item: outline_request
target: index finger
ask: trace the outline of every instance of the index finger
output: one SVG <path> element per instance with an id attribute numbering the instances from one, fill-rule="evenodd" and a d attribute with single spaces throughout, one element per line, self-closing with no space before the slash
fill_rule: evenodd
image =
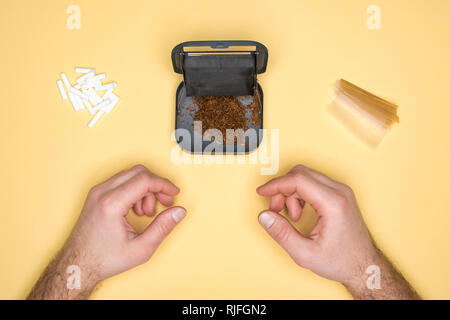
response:
<path id="1" fill-rule="evenodd" d="M 148 171 L 146 172 L 141 172 L 137 174 L 130 179 L 109 192 L 108 195 L 112 203 L 116 206 L 125 211 L 128 211 L 136 202 L 144 197 L 148 192 L 155 193 L 161 193 L 169 196 L 173 196 L 179 193 L 179 188 L 167 179 L 158 176 Z"/>
<path id="2" fill-rule="evenodd" d="M 295 174 L 288 174 L 284 176 L 275 178 L 271 180 L 257 189 L 257 193 L 263 196 L 270 197 L 279 194 L 281 194 L 287 197 L 295 193 L 299 195 L 303 199 L 310 204 L 319 212 L 327 201 L 329 199 L 333 196 L 332 190 L 328 187 L 320 183 L 307 174 L 301 173 L 297 173 Z"/>

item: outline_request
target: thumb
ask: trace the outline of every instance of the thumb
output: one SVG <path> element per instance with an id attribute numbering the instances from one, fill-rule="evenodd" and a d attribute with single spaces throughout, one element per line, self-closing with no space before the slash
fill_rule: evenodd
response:
<path id="1" fill-rule="evenodd" d="M 279 214 L 271 211 L 263 211 L 258 218 L 259 222 L 262 226 L 272 237 L 276 241 L 284 248 L 297 264 L 303 267 L 305 267 L 310 259 L 314 244 L 312 240 L 303 236 L 292 226 L 286 218 Z"/>
<path id="2" fill-rule="evenodd" d="M 185 209 L 181 207 L 172 207 L 167 209 L 160 213 L 148 227 L 138 236 L 133 240 L 135 246 L 138 248 L 144 249 L 146 255 L 148 259 L 154 252 L 160 244 L 169 234 L 181 220 L 185 217 L 186 213 Z"/>

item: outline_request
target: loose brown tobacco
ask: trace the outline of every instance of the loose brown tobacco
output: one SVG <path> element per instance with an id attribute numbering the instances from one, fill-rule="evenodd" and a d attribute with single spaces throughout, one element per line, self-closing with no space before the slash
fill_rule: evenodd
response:
<path id="1" fill-rule="evenodd" d="M 254 127 L 258 128 L 260 124 L 260 117 L 261 107 L 259 102 L 259 98 L 254 97 L 252 104 L 247 107 L 241 103 L 237 97 L 233 96 L 203 96 L 199 97 L 194 97 L 194 103 L 198 105 L 198 110 L 195 114 L 194 121 L 202 121 L 202 134 L 209 129 L 217 129 L 222 133 L 223 139 L 227 144 L 226 130 L 231 129 L 235 130 L 242 129 L 245 131 L 249 128 L 249 121 L 246 117 L 246 109 L 249 108 L 251 115 L 251 120 Z M 228 143 L 234 143 L 229 140 Z M 237 138 L 234 136 L 235 142 Z"/>

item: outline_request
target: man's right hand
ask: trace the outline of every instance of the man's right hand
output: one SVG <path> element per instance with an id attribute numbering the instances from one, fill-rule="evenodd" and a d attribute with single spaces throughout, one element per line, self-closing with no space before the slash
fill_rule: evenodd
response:
<path id="1" fill-rule="evenodd" d="M 273 179 L 258 188 L 257 192 L 261 195 L 270 198 L 270 208 L 259 215 L 259 222 L 264 228 L 289 254 L 298 265 L 309 269 L 323 277 L 343 283 L 356 298 L 385 298 L 390 299 L 419 298 L 404 279 L 376 247 L 364 223 L 353 192 L 347 185 L 337 182 L 322 174 L 303 166 L 296 166 L 287 175 Z M 309 203 L 316 211 L 319 217 L 318 222 L 308 237 L 301 235 L 279 212 L 286 206 L 291 219 L 295 221 L 300 218 L 304 203 Z M 381 289 L 369 289 L 366 285 L 366 269 L 372 265 L 379 267 L 381 272 Z"/>

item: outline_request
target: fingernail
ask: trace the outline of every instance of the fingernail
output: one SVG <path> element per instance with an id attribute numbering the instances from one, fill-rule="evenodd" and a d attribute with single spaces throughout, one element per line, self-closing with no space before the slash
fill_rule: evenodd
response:
<path id="1" fill-rule="evenodd" d="M 275 219 L 272 214 L 267 212 L 263 212 L 263 213 L 259 215 L 259 223 L 266 229 L 270 228 L 274 222 L 275 220 Z"/>
<path id="2" fill-rule="evenodd" d="M 175 208 L 172 213 L 172 217 L 176 223 L 180 222 L 185 216 L 186 215 L 186 211 L 182 208 Z"/>

